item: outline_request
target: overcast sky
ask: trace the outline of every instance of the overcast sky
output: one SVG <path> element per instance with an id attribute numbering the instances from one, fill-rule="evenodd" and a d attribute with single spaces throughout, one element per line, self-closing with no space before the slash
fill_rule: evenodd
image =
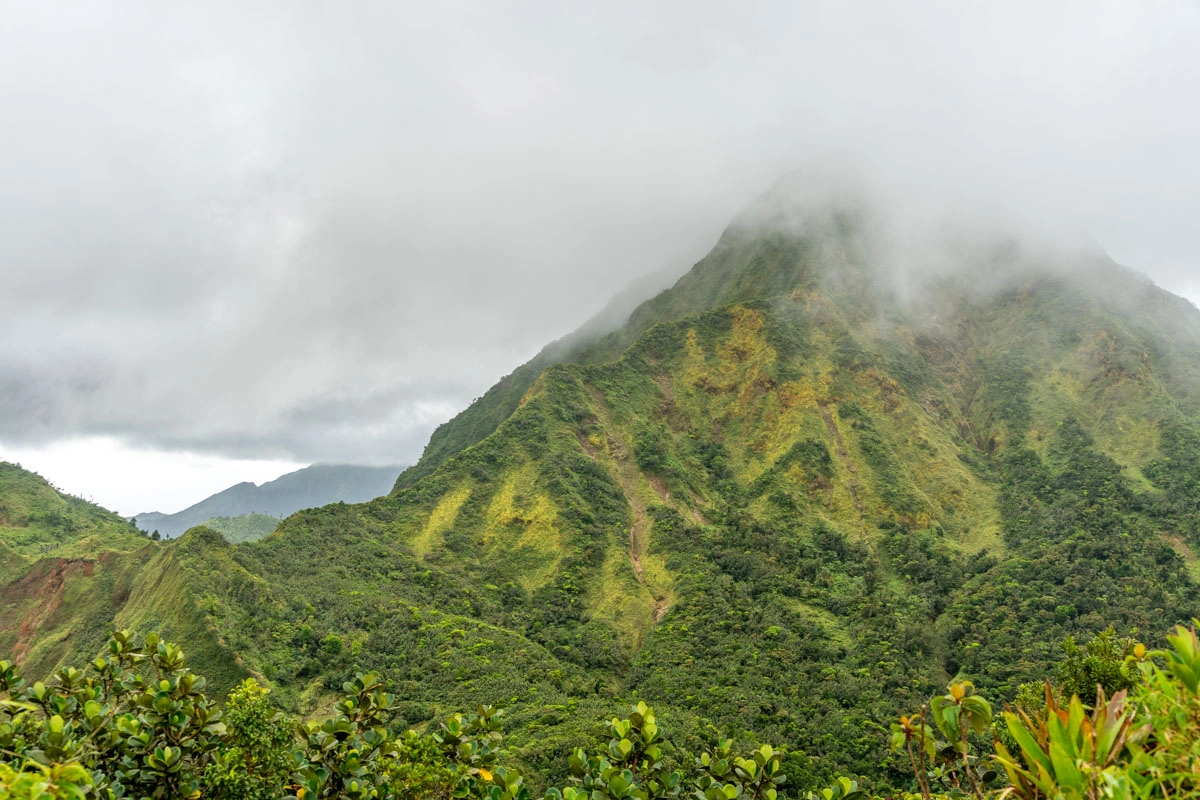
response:
<path id="1" fill-rule="evenodd" d="M 1016 207 L 1070 219 L 1088 230 L 1113 256 L 1196 301 L 1200 288 L 1200 2 L 825 3 L 399 2 L 74 3 L 0 0 L 0 458 L 20 460 L 63 487 L 126 513 L 175 510 L 239 479 L 263 480 L 310 461 L 414 462 L 431 430 L 549 341 L 575 328 L 631 279 L 700 258 L 732 215 L 786 171 L 837 154 L 924 186 L 973 188 Z"/>

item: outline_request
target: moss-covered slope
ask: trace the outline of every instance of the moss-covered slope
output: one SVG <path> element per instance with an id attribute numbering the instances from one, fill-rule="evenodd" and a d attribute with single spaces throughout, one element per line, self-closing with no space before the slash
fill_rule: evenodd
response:
<path id="1" fill-rule="evenodd" d="M 66 663 L 83 663 L 100 652 L 112 628 L 133 627 L 144 631 L 161 630 L 183 643 L 187 651 L 212 670 L 218 691 L 228 690 L 244 675 L 233 656 L 219 646 L 196 607 L 190 586 L 199 582 L 180 565 L 176 550 L 150 541 L 128 521 L 96 505 L 59 492 L 38 475 L 0 461 L 0 654 L 17 662 L 28 675 L 46 676 Z"/>

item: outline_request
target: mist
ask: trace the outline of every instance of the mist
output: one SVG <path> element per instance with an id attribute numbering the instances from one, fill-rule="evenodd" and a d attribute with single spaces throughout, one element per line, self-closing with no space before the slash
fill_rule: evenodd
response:
<path id="1" fill-rule="evenodd" d="M 1195 221 L 1200 213 L 1200 109 L 1190 96 L 1200 79 L 1200 7 L 1192 3 L 1016 3 L 972 10 L 951 2 L 900 7 L 885 3 L 654 4 L 448 3 L 431 7 L 388 4 L 212 3 L 190 10 L 150 3 L 110 6 L 7 2 L 0 17 L 0 281 L 0 445 L 30 451 L 68 438 L 103 437 L 138 448 L 282 462 L 415 462 L 430 431 L 539 349 L 597 314 L 625 286 L 636 284 L 602 324 L 615 324 L 637 294 L 651 295 L 705 254 L 731 220 L 788 172 L 843 163 L 885 189 L 876 195 L 898 231 L 930 228 L 945 207 L 977 226 L 1005 228 L 1044 242 L 1083 241 L 1174 291 L 1200 299 Z M 895 257 L 895 276 L 920 259 Z"/>

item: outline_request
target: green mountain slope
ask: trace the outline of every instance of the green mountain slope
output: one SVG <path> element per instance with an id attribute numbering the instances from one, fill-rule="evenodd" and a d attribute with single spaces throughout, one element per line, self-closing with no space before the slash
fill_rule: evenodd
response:
<path id="1" fill-rule="evenodd" d="M 167 548 L 150 541 L 128 521 L 103 508 L 57 491 L 40 476 L 0 461 L 0 651 L 32 675 L 47 676 L 65 663 L 82 663 L 100 652 L 112 627 L 171 631 L 174 638 L 189 643 L 189 649 L 214 668 L 217 687 L 227 690 L 245 675 L 234 657 L 218 643 L 194 603 L 191 587 L 203 582 L 203 577 L 190 574 L 178 557 L 185 547 Z"/>
<path id="2" fill-rule="evenodd" d="M 0 461 L 0 545 L 6 553 L 5 563 L 47 555 L 69 556 L 86 552 L 96 547 L 123 550 L 139 547 L 145 543 L 145 539 L 132 524 L 117 515 L 79 498 L 61 493 L 39 476 L 14 464 Z"/>
<path id="3" fill-rule="evenodd" d="M 841 769 L 878 777 L 897 776 L 879 733 L 890 717 L 960 671 L 1004 697 L 1056 660 L 1058 640 L 1113 625 L 1156 630 L 1200 612 L 1192 577 L 1197 473 L 1186 442 L 1195 440 L 1200 314 L 1096 254 L 1063 265 L 1045 264 L 1009 245 L 981 248 L 954 275 L 935 281 L 919 302 L 900 304 L 874 268 L 869 229 L 854 211 L 824 215 L 813 230 L 735 228 L 680 284 L 637 310 L 627 328 L 585 345 L 574 360 L 543 369 L 517 400 L 513 382 L 441 432 L 440 443 L 388 499 L 305 512 L 285 521 L 275 535 L 231 554 L 264 593 L 249 605 L 215 589 L 214 625 L 294 704 L 309 704 L 358 666 L 380 667 L 410 700 L 410 721 L 482 700 L 512 706 L 515 739 L 533 760 L 591 732 L 573 730 L 571 708 L 611 706 L 616 696 L 650 699 L 693 731 L 751 731 L 798 748 L 793 771 Z M 478 420 L 504 418 L 485 436 Z"/>
<path id="4" fill-rule="evenodd" d="M 589 721 L 610 716 L 621 700 L 644 698 L 686 742 L 724 735 L 772 740 L 792 749 L 787 769 L 802 785 L 836 771 L 866 776 L 879 785 L 907 780 L 907 767 L 885 751 L 887 723 L 960 673 L 1003 700 L 1025 680 L 1045 674 L 1065 635 L 1087 636 L 1109 625 L 1156 632 L 1200 614 L 1194 548 L 1200 547 L 1200 312 L 1096 253 L 1057 255 L 1009 241 L 955 244 L 937 252 L 949 267 L 897 276 L 870 210 L 857 203 L 815 207 L 774 202 L 740 220 L 686 277 L 633 312 L 626 326 L 521 369 L 434 436 L 424 458 L 383 498 L 298 512 L 262 541 L 233 546 L 203 528 L 162 549 L 162 564 L 147 565 L 139 584 L 176 576 L 178 601 L 217 661 L 262 677 L 292 709 L 318 709 L 353 671 L 372 667 L 390 678 L 409 725 L 484 701 L 508 708 L 508 740 L 532 775 L 553 776 L 571 746 L 602 734 Z"/>
<path id="5" fill-rule="evenodd" d="M 219 533 L 228 541 L 234 544 L 262 539 L 274 531 L 280 522 L 279 518 L 261 514 L 247 514 L 229 517 L 217 517 L 204 521 L 203 526 Z"/>
<path id="6" fill-rule="evenodd" d="M 569 336 L 554 343 L 492 387 L 484 396 L 434 432 L 419 463 L 401 475 L 397 486 L 407 486 L 428 473 L 447 458 L 491 434 L 515 410 L 527 390 L 544 370 L 559 363 L 601 363 L 614 359 L 653 325 L 742 300 L 774 296 L 789 291 L 804 281 L 825 241 L 821 238 L 784 236 L 780 232 L 765 230 L 756 220 L 760 216 L 753 207 L 724 233 L 711 253 L 680 279 L 672 289 L 663 291 L 633 309 L 622 326 L 590 323 Z M 615 316 L 611 309 L 601 315 L 602 319 Z"/>

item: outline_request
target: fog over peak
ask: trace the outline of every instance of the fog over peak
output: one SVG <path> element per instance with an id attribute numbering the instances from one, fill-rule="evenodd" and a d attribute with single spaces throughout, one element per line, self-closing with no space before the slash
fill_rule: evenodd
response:
<path id="1" fill-rule="evenodd" d="M 433 428 L 546 343 L 576 328 L 624 286 L 658 270 L 684 272 L 754 198 L 798 166 L 812 176 L 841 163 L 885 187 L 883 204 L 913 220 L 932 219 L 939 204 L 965 208 L 980 225 L 1008 214 L 1021 229 L 1073 230 L 1173 290 L 1198 298 L 1196 221 L 1200 216 L 1200 112 L 1191 96 L 1200 79 L 1200 7 L 1193 3 L 1011 3 L 982 9 L 957 3 L 755 3 L 565 4 L 210 3 L 189 9 L 155 3 L 58 5 L 16 0 L 0 13 L 0 273 L 0 446 L 38 448 L 67 437 L 105 436 L 132 446 L 284 462 L 411 463 Z"/>

